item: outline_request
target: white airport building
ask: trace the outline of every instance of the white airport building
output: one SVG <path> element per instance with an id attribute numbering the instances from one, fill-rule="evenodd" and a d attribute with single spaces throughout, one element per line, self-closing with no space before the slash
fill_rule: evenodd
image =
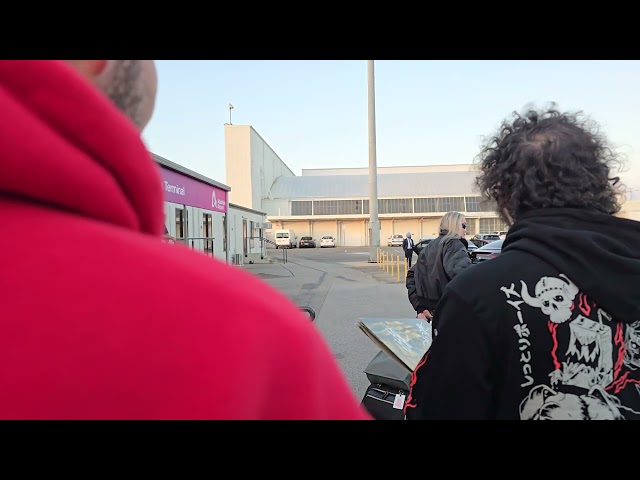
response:
<path id="1" fill-rule="evenodd" d="M 369 168 L 304 169 L 301 176 L 296 175 L 257 132 L 253 127 L 246 125 L 225 125 L 226 182 L 232 189 L 234 202 L 266 213 L 267 220 L 274 228 L 266 231 L 268 239 L 273 240 L 273 231 L 277 229 L 293 229 L 297 237 L 311 236 L 318 241 L 324 235 L 334 236 L 338 246 L 369 246 Z M 493 206 L 482 201 L 474 185 L 476 170 L 475 164 L 457 165 L 378 167 L 378 205 L 381 244 L 385 245 L 389 235 L 411 232 L 414 237 L 421 238 L 438 235 L 440 220 L 445 212 L 455 210 L 466 213 L 469 236 L 506 230 L 506 226 L 498 217 Z"/>

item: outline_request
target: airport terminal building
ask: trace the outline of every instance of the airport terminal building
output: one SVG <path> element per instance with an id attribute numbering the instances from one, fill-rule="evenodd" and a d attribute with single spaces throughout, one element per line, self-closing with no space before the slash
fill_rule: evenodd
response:
<path id="1" fill-rule="evenodd" d="M 183 243 L 191 248 L 211 255 L 229 263 L 240 264 L 259 261 L 263 255 L 263 246 L 259 239 L 264 233 L 266 218 L 265 213 L 230 202 L 230 187 L 186 168 L 161 156 L 152 153 L 153 158 L 159 166 L 164 196 L 165 231 L 178 242 Z"/>
<path id="2" fill-rule="evenodd" d="M 265 212 L 273 228 L 266 231 L 268 239 L 276 229 L 293 229 L 298 238 L 309 235 L 317 240 L 326 235 L 334 236 L 338 246 L 369 246 L 369 168 L 306 169 L 297 177 L 256 131 L 253 127 L 245 125 L 226 125 L 225 130 L 225 147 L 227 183 L 232 188 L 234 202 Z M 444 213 L 454 210 L 466 213 L 469 234 L 492 233 L 506 229 L 506 225 L 499 219 L 492 204 L 482 201 L 474 184 L 477 171 L 475 165 L 444 165 L 438 166 L 378 167 L 378 206 L 381 244 L 385 245 L 389 235 L 411 232 L 416 239 L 437 235 L 439 223 Z"/>

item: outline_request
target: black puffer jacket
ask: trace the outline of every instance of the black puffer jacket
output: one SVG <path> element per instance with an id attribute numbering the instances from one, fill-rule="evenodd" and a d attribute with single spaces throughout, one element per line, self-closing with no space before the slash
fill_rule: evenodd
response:
<path id="1" fill-rule="evenodd" d="M 428 309 L 424 303 L 424 299 L 418 296 L 416 288 L 415 279 L 415 269 L 417 264 L 414 264 L 407 272 L 406 282 L 406 286 L 409 300 L 413 307 L 415 311 L 419 314 Z"/>
<path id="2" fill-rule="evenodd" d="M 406 284 L 410 301 L 419 314 L 426 309 L 433 312 L 442 296 L 445 286 L 460 272 L 471 265 L 471 261 L 466 249 L 468 244 L 465 238 L 445 238 L 445 234 L 441 235 L 429 243 L 420 253 L 410 280 L 408 272 Z M 415 283 L 415 292 L 412 291 Z"/>

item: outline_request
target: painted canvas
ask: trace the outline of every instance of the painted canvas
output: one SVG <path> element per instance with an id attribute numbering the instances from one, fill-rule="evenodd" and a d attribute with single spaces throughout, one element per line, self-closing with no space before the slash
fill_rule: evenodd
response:
<path id="1" fill-rule="evenodd" d="M 422 319 L 416 318 L 362 318 L 359 322 L 359 328 L 380 348 L 411 372 L 413 372 L 418 364 L 430 347 L 432 342 L 432 327 L 430 323 Z"/>

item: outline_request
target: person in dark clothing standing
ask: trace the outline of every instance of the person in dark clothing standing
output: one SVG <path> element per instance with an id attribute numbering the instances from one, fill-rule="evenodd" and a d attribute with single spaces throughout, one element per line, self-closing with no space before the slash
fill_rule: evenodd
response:
<path id="1" fill-rule="evenodd" d="M 409 268 L 412 266 L 412 262 L 413 252 L 414 243 L 411 237 L 411 233 L 407 231 L 406 237 L 403 241 L 402 247 L 404 251 L 406 260 Z"/>
<path id="2" fill-rule="evenodd" d="M 503 218 L 511 225 L 500 256 L 466 270 L 449 283 L 432 321 L 437 334 L 430 349 L 413 373 L 411 392 L 405 410 L 408 419 L 640 419 L 640 256 L 638 245 L 640 222 L 614 217 L 620 208 L 618 180 L 612 170 L 618 159 L 596 127 L 577 114 L 561 113 L 553 109 L 539 113 L 531 111 L 504 124 L 480 155 L 480 171 L 477 182 L 484 195 L 496 203 Z"/>
<path id="3" fill-rule="evenodd" d="M 409 300 L 420 318 L 430 319 L 441 297 L 447 283 L 472 263 L 466 249 L 468 244 L 464 236 L 466 232 L 466 221 L 464 215 L 458 212 L 447 212 L 440 222 L 440 235 L 429 243 L 420 253 L 415 268 L 410 269 L 407 274 L 406 285 L 408 292 Z"/>

